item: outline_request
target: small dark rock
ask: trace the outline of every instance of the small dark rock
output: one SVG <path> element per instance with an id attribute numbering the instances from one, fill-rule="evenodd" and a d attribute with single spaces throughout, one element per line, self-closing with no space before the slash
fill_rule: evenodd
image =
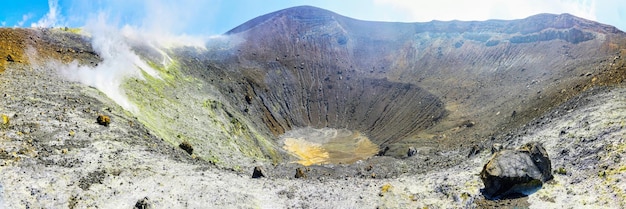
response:
<path id="1" fill-rule="evenodd" d="M 473 145 L 469 152 L 467 157 L 469 158 L 473 156 L 478 154 L 483 149 L 478 145 Z"/>
<path id="2" fill-rule="evenodd" d="M 502 144 L 498 143 L 494 143 L 491 148 L 491 153 L 494 154 L 497 152 L 501 151 L 503 148 Z"/>
<path id="3" fill-rule="evenodd" d="M 295 178 L 305 178 L 307 177 L 305 171 L 304 173 L 304 169 L 300 168 L 297 168 L 296 171 Z"/>
<path id="4" fill-rule="evenodd" d="M 150 205 L 148 197 L 144 197 L 144 198 L 137 201 L 134 207 L 134 209 L 150 209 L 151 207 L 151 205 Z"/>
<path id="5" fill-rule="evenodd" d="M 191 155 L 193 152 L 193 148 L 189 142 L 185 141 L 179 144 L 179 148 L 180 148 L 187 152 L 187 153 Z"/>
<path id="6" fill-rule="evenodd" d="M 416 148 L 412 147 L 409 147 L 408 151 L 407 152 L 407 156 L 410 157 L 415 155 L 416 153 L 417 155 L 417 151 Z"/>
<path id="7" fill-rule="evenodd" d="M 468 120 L 464 121 L 463 123 L 461 123 L 460 127 L 464 127 L 469 128 L 473 127 L 475 124 L 476 123 L 470 120 Z"/>
<path id="8" fill-rule="evenodd" d="M 14 62 L 14 60 L 12 56 L 11 55 L 7 55 L 6 60 L 6 61 L 10 62 Z"/>
<path id="9" fill-rule="evenodd" d="M 384 156 L 386 153 L 390 148 L 389 147 L 385 147 L 381 149 L 380 149 L 378 153 L 377 152 L 377 156 Z"/>
<path id="10" fill-rule="evenodd" d="M 256 178 L 267 177 L 265 174 L 265 172 L 263 168 L 259 166 L 255 166 L 253 171 L 252 178 Z"/>

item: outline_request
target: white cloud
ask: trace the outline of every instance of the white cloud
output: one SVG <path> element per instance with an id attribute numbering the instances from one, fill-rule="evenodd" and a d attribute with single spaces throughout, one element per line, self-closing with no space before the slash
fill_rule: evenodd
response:
<path id="1" fill-rule="evenodd" d="M 374 0 L 375 4 L 390 6 L 394 8 L 400 13 L 404 14 L 407 19 L 398 21 L 417 22 L 423 22 L 433 20 L 476 20 L 499 19 L 518 19 L 541 13 L 553 13 L 557 14 L 564 13 L 568 13 L 591 20 L 596 20 L 596 0 L 482 0 L 472 1 L 450 0 L 420 1 L 406 0 Z"/>
<path id="2" fill-rule="evenodd" d="M 22 20 L 18 21 L 16 26 L 18 27 L 22 27 L 26 21 L 28 21 L 33 16 L 32 13 L 28 13 L 30 14 L 26 14 L 22 16 Z"/>
<path id="3" fill-rule="evenodd" d="M 58 4 L 58 0 L 49 0 L 48 2 L 49 10 L 47 14 L 41 19 L 35 23 L 31 23 L 31 27 L 39 27 L 43 28 L 48 27 L 53 27 L 58 26 L 60 21 L 62 21 L 62 17 L 60 13 L 60 8 Z"/>

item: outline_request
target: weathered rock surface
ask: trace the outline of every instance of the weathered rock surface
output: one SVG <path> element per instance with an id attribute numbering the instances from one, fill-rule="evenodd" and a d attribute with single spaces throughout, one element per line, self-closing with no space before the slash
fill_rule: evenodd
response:
<path id="1" fill-rule="evenodd" d="M 551 171 L 551 162 L 545 149 L 539 143 L 529 143 L 516 150 L 503 150 L 495 153 L 488 163 L 483 168 L 480 175 L 485 187 L 482 192 L 487 198 L 494 199 L 504 198 L 519 195 L 527 195 L 531 193 L 535 190 L 540 189 L 543 183 L 553 178 Z"/>

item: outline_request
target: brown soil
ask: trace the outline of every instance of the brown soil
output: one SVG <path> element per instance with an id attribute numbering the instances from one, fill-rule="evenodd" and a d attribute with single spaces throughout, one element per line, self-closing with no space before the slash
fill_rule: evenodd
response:
<path id="1" fill-rule="evenodd" d="M 3 72 L 10 64 L 15 63 L 29 64 L 34 59 L 42 59 L 40 61 L 48 59 L 55 59 L 67 63 L 75 60 L 83 64 L 95 64 L 99 62 L 98 55 L 92 49 L 86 37 L 81 35 L 57 29 L 37 29 L 15 28 L 0 28 L 0 72 Z M 28 56 L 36 54 L 39 56 Z"/>

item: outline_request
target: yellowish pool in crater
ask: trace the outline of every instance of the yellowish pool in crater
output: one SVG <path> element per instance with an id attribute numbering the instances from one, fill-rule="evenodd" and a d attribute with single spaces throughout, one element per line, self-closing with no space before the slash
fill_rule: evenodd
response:
<path id="1" fill-rule="evenodd" d="M 308 127 L 306 128 L 300 128 L 289 131 L 280 137 L 284 145 L 283 148 L 299 159 L 295 162 L 305 166 L 325 164 L 349 164 L 361 160 L 366 159 L 378 153 L 379 149 L 377 145 L 373 143 L 364 135 L 357 131 L 353 131 L 345 129 L 337 129 L 327 128 L 317 129 Z"/>

